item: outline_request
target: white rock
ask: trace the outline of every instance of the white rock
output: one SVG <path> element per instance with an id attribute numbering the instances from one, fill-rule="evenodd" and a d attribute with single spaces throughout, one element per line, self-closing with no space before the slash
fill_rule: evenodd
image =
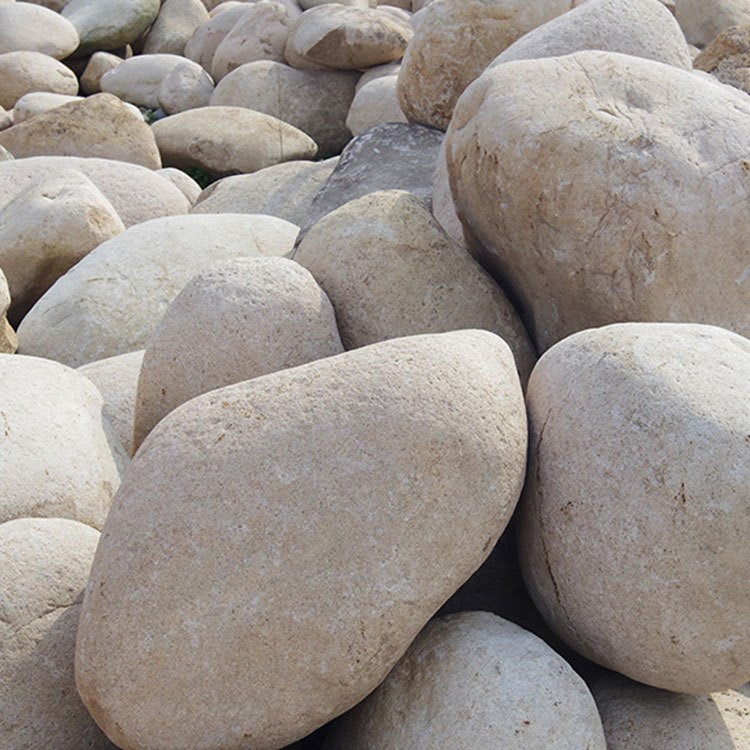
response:
<path id="1" fill-rule="evenodd" d="M 79 37 L 75 28 L 69 21 L 50 9 L 24 2 L 0 4 L 0 54 L 10 52 L 26 50 L 38 52 L 62 60 L 75 51 L 79 44 Z"/>
<path id="2" fill-rule="evenodd" d="M 17 101 L 25 94 L 35 91 L 44 91 L 75 96 L 78 92 L 78 81 L 75 75 L 70 69 L 54 58 L 38 52 L 28 51 L 18 51 L 0 54 L 0 106 L 6 109 L 12 109 Z"/>
<path id="3" fill-rule="evenodd" d="M 13 124 L 17 125 L 37 115 L 73 101 L 79 101 L 83 98 L 79 96 L 73 96 L 48 92 L 31 92 L 18 99 L 13 109 Z"/>
<path id="4" fill-rule="evenodd" d="M 81 90 L 86 94 L 93 94 L 101 92 L 101 79 L 104 74 L 108 72 L 121 63 L 123 59 L 113 54 L 106 52 L 95 52 L 90 58 L 81 76 L 80 82 Z"/>
<path id="5" fill-rule="evenodd" d="M 163 0 L 158 16 L 146 35 L 143 46 L 143 54 L 154 54 L 163 53 L 183 55 L 187 41 L 191 38 L 197 28 L 209 20 L 208 11 L 200 0 Z"/>
<path id="6" fill-rule="evenodd" d="M 250 9 L 246 3 L 238 3 L 233 7 L 223 12 L 198 27 L 186 44 L 184 56 L 198 63 L 209 73 L 212 71 L 213 57 L 217 48 L 242 15 Z"/>
<path id="7" fill-rule="evenodd" d="M 0 354 L 11 354 L 16 351 L 18 343 L 16 334 L 7 319 L 7 313 L 11 303 L 11 297 L 6 277 L 0 267 Z"/>
<path id="8" fill-rule="evenodd" d="M 157 91 L 157 97 L 160 107 L 169 115 L 195 108 L 203 107 L 209 104 L 215 88 L 213 80 L 205 70 L 192 61 L 185 61 L 185 63 L 175 66 L 163 79 Z"/>
<path id="9" fill-rule="evenodd" d="M 406 117 L 401 109 L 397 94 L 397 75 L 377 77 L 358 89 L 352 102 L 346 120 L 346 124 L 353 135 L 357 136 L 377 125 L 392 122 L 407 122 Z"/>
<path id="10" fill-rule="evenodd" d="M 676 17 L 689 43 L 699 47 L 703 47 L 710 43 L 716 36 L 730 27 L 750 24 L 750 0 L 678 0 L 675 5 L 675 11 Z"/>

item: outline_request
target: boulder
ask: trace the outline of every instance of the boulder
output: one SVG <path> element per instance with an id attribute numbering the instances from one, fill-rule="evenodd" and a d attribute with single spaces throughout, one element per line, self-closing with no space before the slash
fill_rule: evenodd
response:
<path id="1" fill-rule="evenodd" d="M 157 92 L 157 98 L 160 106 L 164 111 L 168 115 L 192 109 L 208 106 L 215 88 L 213 80 L 205 70 L 191 61 L 187 61 L 176 66 L 162 79 Z"/>
<path id="2" fill-rule="evenodd" d="M 101 243 L 125 231 L 125 227 L 111 204 L 96 186 L 80 170 L 54 171 L 51 176 L 32 184 L 0 209 L 0 266 L 7 276 L 13 301 L 11 308 L 11 319 L 17 324 L 28 311 L 56 280 Z"/>
<path id="3" fill-rule="evenodd" d="M 186 44 L 184 54 L 187 58 L 200 64 L 206 72 L 211 73 L 214 55 L 217 48 L 242 15 L 251 9 L 250 5 L 243 2 L 217 15 L 198 27 Z"/>
<path id="4" fill-rule="evenodd" d="M 27 121 L 0 132 L 0 143 L 18 158 L 33 156 L 62 156 L 95 157 L 129 162 L 153 169 L 161 168 L 161 161 L 156 142 L 150 128 L 138 113 L 114 96 L 102 93 L 80 100 L 72 101 L 40 114 Z"/>
<path id="5" fill-rule="evenodd" d="M 195 203 L 202 191 L 201 186 L 191 177 L 184 171 L 172 167 L 169 167 L 158 170 L 158 174 L 168 180 L 179 189 L 188 200 L 191 206 Z M 262 211 L 227 211 L 230 213 L 265 213 Z"/>
<path id="6" fill-rule="evenodd" d="M 0 589 L 4 593 L 0 602 L 0 745 L 6 750 L 26 750 L 30 748 L 54 748 L 58 750 L 115 750 L 93 721 L 77 694 L 74 681 L 73 660 L 78 619 L 83 593 L 99 537 L 98 531 L 74 521 L 55 519 L 21 519 L 0 524 Z"/>
<path id="7" fill-rule="evenodd" d="M 468 85 L 481 74 L 487 65 L 507 47 L 528 32 L 579 4 L 580 0 L 477 0 L 441 0 L 426 6 L 415 20 L 415 32 L 404 57 L 398 78 L 398 95 L 401 107 L 410 121 L 445 130 L 450 122 L 456 102 Z"/>
<path id="8" fill-rule="evenodd" d="M 565 661 L 542 640 L 514 624 L 488 612 L 466 612 L 436 619 L 428 624 L 383 683 L 367 699 L 335 723 L 324 744 L 325 750 L 400 750 L 404 748 L 450 748 L 454 750 L 582 750 L 607 750 L 601 723 L 593 698 L 584 682 Z"/>
<path id="9" fill-rule="evenodd" d="M 208 391 L 341 353 L 343 349 L 331 303 L 309 272 L 296 263 L 284 258 L 239 258 L 214 265 L 191 280 L 170 305 L 147 345 L 139 378 L 135 411 L 133 443 L 134 452 L 156 424 L 179 405 Z"/>
<path id="10" fill-rule="evenodd" d="M 13 109 L 13 119 L 9 126 L 18 125 L 37 115 L 51 110 L 68 103 L 76 101 L 82 101 L 84 97 L 59 94 L 47 92 L 31 92 L 18 99 Z"/>
<path id="11" fill-rule="evenodd" d="M 13 354 L 17 349 L 18 341 L 15 332 L 7 320 L 7 313 L 11 303 L 11 298 L 7 280 L 1 268 L 0 270 L 0 354 Z"/>
<path id="12" fill-rule="evenodd" d="M 4 162 L 0 161 L 0 208 L 37 182 L 59 171 L 78 170 L 88 177 L 109 201 L 126 227 L 161 216 L 186 213 L 190 206 L 184 194 L 167 180 L 152 170 L 137 165 L 107 159 L 52 156 L 54 157 L 34 157 Z"/>
<path id="13" fill-rule="evenodd" d="M 356 91 L 371 81 L 380 77 L 396 75 L 397 76 L 400 69 L 400 61 L 374 66 L 362 72 L 358 79 L 356 87 Z"/>
<path id="14" fill-rule="evenodd" d="M 313 71 L 296 69 L 282 63 L 265 60 L 242 65 L 221 80 L 211 98 L 211 105 L 244 107 L 273 116 L 299 129 L 311 137 L 318 144 L 320 156 L 338 154 L 352 137 L 346 123 L 347 114 L 355 94 L 355 86 L 358 76 L 357 72 L 329 70 Z"/>
<path id="15" fill-rule="evenodd" d="M 187 42 L 192 36 L 198 27 L 209 20 L 208 11 L 200 0 L 164 0 L 157 18 L 146 34 L 143 45 L 143 54 L 173 54 L 182 56 Z"/>
<path id="16" fill-rule="evenodd" d="M 717 36 L 730 27 L 750 24 L 750 0 L 679 0 L 675 5 L 675 14 L 688 42 L 700 48 L 706 46 Z"/>
<path id="17" fill-rule="evenodd" d="M 101 528 L 120 481 L 120 474 L 128 460 L 122 445 L 102 415 L 103 399 L 94 386 L 83 376 L 56 362 L 13 354 L 1 354 L 0 359 L 0 375 L 3 386 L 0 416 L 0 434 L 3 440 L 3 449 L 0 453 L 0 474 L 3 478 L 3 492 L 0 498 L 0 522 L 28 516 L 67 518 Z"/>
<path id="18" fill-rule="evenodd" d="M 0 54 L 10 52 L 27 50 L 45 54 L 57 59 L 64 59 L 77 49 L 79 42 L 79 37 L 75 28 L 69 21 L 50 9 L 26 2 L 0 3 Z"/>
<path id="19" fill-rule="evenodd" d="M 108 72 L 121 63 L 123 59 L 113 54 L 106 52 L 95 52 L 89 59 L 83 72 L 80 79 L 80 83 L 81 91 L 88 95 L 101 92 L 101 79 L 104 74 Z"/>
<path id="20" fill-rule="evenodd" d="M 701 325 L 630 323 L 583 331 L 560 342 L 539 360 L 529 382 L 527 397 L 531 433 L 527 484 L 520 510 L 519 554 L 524 577 L 537 607 L 555 633 L 584 657 L 643 683 L 677 692 L 708 693 L 738 686 L 750 679 L 750 606 L 745 585 L 750 568 L 743 544 L 750 530 L 747 508 L 750 466 L 747 462 L 750 406 L 750 341 L 726 330 Z"/>
<path id="21" fill-rule="evenodd" d="M 432 211 L 435 218 L 445 231 L 454 241 L 463 246 L 465 245 L 465 241 L 462 224 L 456 212 L 450 185 L 446 155 L 446 140 L 442 141 L 436 161 L 432 187 Z"/>
<path id="22" fill-rule="evenodd" d="M 354 136 L 361 135 L 374 126 L 386 123 L 407 123 L 406 117 L 400 107 L 396 91 L 397 85 L 397 75 L 377 77 L 357 90 L 346 117 L 346 125 Z"/>
<path id="23" fill-rule="evenodd" d="M 35 51 L 19 51 L 0 54 L 0 106 L 6 109 L 12 109 L 17 101 L 25 94 L 35 91 L 46 91 L 74 96 L 78 93 L 78 81 L 74 73 L 62 63 L 50 56 Z"/>
<path id="24" fill-rule="evenodd" d="M 712 323 L 750 336 L 750 274 L 745 250 L 747 230 L 743 201 L 750 183 L 750 102 L 745 95 L 671 66 L 630 56 L 589 50 L 564 57 L 506 63 L 486 72 L 462 97 L 445 141 L 453 197 L 473 253 L 515 294 L 525 321 L 540 351 L 575 331 L 625 320 Z M 544 170 L 528 170 L 529 163 L 545 164 Z"/>
<path id="25" fill-rule="evenodd" d="M 253 172 L 278 163 L 299 159 L 308 159 L 316 155 L 317 149 L 315 142 L 300 130 L 274 117 L 240 107 L 210 106 L 182 112 L 155 122 L 152 127 L 164 165 L 186 169 L 199 168 L 214 176 Z"/>
<path id="26" fill-rule="evenodd" d="M 161 421 L 142 445 L 109 517 L 84 600 L 76 653 L 77 684 L 83 700 L 113 742 L 122 746 L 228 748 L 250 744 L 258 750 L 284 747 L 357 703 L 383 680 L 434 611 L 480 565 L 510 516 L 523 481 L 526 441 L 523 398 L 509 349 L 498 337 L 486 332 L 464 331 L 390 341 L 212 391 L 188 402 Z"/>
<path id="27" fill-rule="evenodd" d="M 60 12 L 76 29 L 80 38 L 80 44 L 75 54 L 80 58 L 98 51 L 107 51 L 116 50 L 135 41 L 151 24 L 157 17 L 160 7 L 160 0 L 130 0 L 126 3 L 119 0 L 70 0 Z"/>
<path id="28" fill-rule="evenodd" d="M 291 30 L 286 47 L 286 59 L 294 67 L 319 66 L 344 70 L 367 68 L 401 59 L 412 36 L 412 30 L 409 24 L 378 8 L 366 8 L 333 4 L 327 4 L 305 11 Z"/>
<path id="29" fill-rule="evenodd" d="M 280 219 L 264 216 L 223 214 L 219 215 L 165 217 L 140 224 L 101 245 L 56 282 L 25 317 L 18 331 L 23 353 L 55 359 L 75 367 L 94 361 L 143 348 L 172 300 L 192 277 L 215 262 L 238 257 L 254 257 L 260 255 L 284 255 L 290 253 L 298 228 Z"/>
<path id="30" fill-rule="evenodd" d="M 738 88 L 746 93 L 750 93 L 750 25 L 731 27 L 720 34 L 701 52 L 696 56 L 693 62 L 694 68 L 711 74 L 721 82 Z"/>
<path id="31" fill-rule="evenodd" d="M 143 349 L 99 360 L 80 367 L 78 371 L 95 385 L 104 399 L 103 412 L 108 419 L 128 455 L 133 455 L 133 427 L 137 386 L 144 353 Z"/>
<path id="32" fill-rule="evenodd" d="M 527 380 L 536 358 L 527 334 L 514 308 L 494 281 L 465 250 L 447 237 L 422 201 L 407 192 L 393 190 L 373 193 L 348 203 L 327 215 L 309 229 L 295 250 L 294 259 L 310 271 L 333 303 L 344 347 L 351 349 L 398 337 L 473 328 L 489 330 L 502 337 L 511 348 L 523 383 Z"/>

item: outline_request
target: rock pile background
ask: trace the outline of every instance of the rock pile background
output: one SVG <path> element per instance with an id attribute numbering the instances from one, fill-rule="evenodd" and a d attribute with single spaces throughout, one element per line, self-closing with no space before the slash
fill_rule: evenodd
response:
<path id="1" fill-rule="evenodd" d="M 0 0 L 0 748 L 72 750 L 495 750 L 750 750 L 750 142 L 750 0 L 102 0 Z"/>

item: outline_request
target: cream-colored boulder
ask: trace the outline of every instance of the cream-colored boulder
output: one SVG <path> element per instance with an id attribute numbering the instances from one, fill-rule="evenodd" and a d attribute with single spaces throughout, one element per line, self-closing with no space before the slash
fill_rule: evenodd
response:
<path id="1" fill-rule="evenodd" d="M 601 717 L 609 750 L 650 750 L 657 747 L 661 750 L 742 750 L 750 746 L 750 684 L 739 688 L 709 695 L 687 695 L 673 693 L 646 686 L 609 672 L 598 676 L 590 683 Z"/>
<path id="2" fill-rule="evenodd" d="M 717 36 L 730 27 L 750 24 L 750 0 L 679 0 L 676 2 L 675 15 L 689 43 L 701 48 L 707 45 Z"/>
<path id="3" fill-rule="evenodd" d="M 80 82 L 81 91 L 88 95 L 101 92 L 101 79 L 103 75 L 119 65 L 124 59 L 108 52 L 95 52 L 89 59 L 83 72 L 81 75 Z"/>
<path id="4" fill-rule="evenodd" d="M 0 161 L 0 207 L 37 182 L 59 171 L 73 169 L 83 172 L 98 188 L 112 205 L 126 227 L 162 216 L 187 213 L 190 205 L 184 194 L 168 180 L 152 170 L 134 164 L 106 159 L 52 156 L 48 157 L 34 157 L 4 162 Z"/>
<path id="5" fill-rule="evenodd" d="M 82 57 L 98 51 L 116 50 L 137 40 L 156 18 L 160 8 L 160 0 L 129 0 L 125 3 L 120 0 L 70 0 L 61 12 L 64 18 L 71 22 L 79 34 L 80 44 L 75 55 Z"/>
<path id="6" fill-rule="evenodd" d="M 423 202 L 407 192 L 394 190 L 373 193 L 348 203 L 325 216 L 308 230 L 295 250 L 294 259 L 310 271 L 332 302 L 345 348 L 352 349 L 388 339 L 411 335 L 473 328 L 489 330 L 503 338 L 512 350 L 523 382 L 527 380 L 536 358 L 527 334 L 514 308 L 494 281 L 464 249 L 451 241 L 436 222 Z"/>
<path id="7" fill-rule="evenodd" d="M 25 50 L 35 51 L 59 59 L 63 59 L 75 51 L 79 44 L 79 37 L 75 28 L 69 21 L 50 9 L 26 2 L 0 4 L 0 54 L 10 52 Z"/>
<path id="8" fill-rule="evenodd" d="M 136 395 L 139 376 L 145 350 L 135 351 L 96 361 L 78 368 L 78 372 L 87 377 L 97 388 L 104 399 L 103 412 L 110 422 L 115 432 L 120 439 L 126 452 L 130 455 L 134 452 L 132 443 Z"/>
<path id="9" fill-rule="evenodd" d="M 158 422 L 181 404 L 211 390 L 341 353 L 343 349 L 331 303 L 308 271 L 295 262 L 282 258 L 240 258 L 218 264 L 192 278 L 170 305 L 147 345 L 139 377 L 134 422 L 133 447 L 135 451 Z"/>
<path id="10" fill-rule="evenodd" d="M 401 59 L 412 36 L 411 25 L 380 9 L 327 4 L 304 11 L 291 31 L 286 48 L 286 58 L 291 65 L 302 67 L 307 64 L 339 69 L 362 69 Z"/>
<path id="11" fill-rule="evenodd" d="M 231 213 L 265 214 L 278 217 L 300 226 L 306 223 L 313 198 L 334 169 L 338 159 L 334 158 L 319 162 L 313 162 L 302 160 L 283 163 L 260 170 L 252 174 L 230 176 L 211 184 L 200 194 L 191 211 L 198 214 Z"/>
<path id="12" fill-rule="evenodd" d="M 9 125 L 18 125 L 37 115 L 71 102 L 77 101 L 81 101 L 84 97 L 50 93 L 52 92 L 31 92 L 18 99 L 13 109 L 13 121 Z"/>
<path id="13" fill-rule="evenodd" d="M 157 171 L 159 175 L 167 179 L 181 191 L 189 201 L 191 207 L 195 204 L 202 191 L 201 186 L 191 177 L 185 172 L 175 168 L 168 167 Z M 227 211 L 230 213 L 265 213 L 262 211 Z"/>
<path id="14" fill-rule="evenodd" d="M 750 340 L 723 329 L 701 325 L 630 323 L 583 331 L 562 341 L 540 359 L 530 379 L 527 396 L 531 432 L 530 465 L 520 518 L 519 553 L 524 577 L 537 606 L 556 634 L 585 657 L 641 682 L 677 692 L 708 693 L 738 686 L 750 679 L 750 605 L 745 584 L 750 574 L 750 562 L 743 549 L 750 527 L 747 509 L 750 468 L 747 458 L 750 417 Z"/>
<path id="15" fill-rule="evenodd" d="M 398 94 L 401 107 L 409 120 L 445 130 L 449 123 L 457 100 L 469 84 L 480 75 L 487 65 L 512 43 L 536 27 L 569 10 L 577 4 L 576 0 L 466 0 L 441 0 L 426 6 L 415 19 L 415 32 L 404 57 L 399 74 Z"/>
<path id="16" fill-rule="evenodd" d="M 12 126 L 13 122 L 13 118 L 12 111 L 8 112 L 0 105 L 0 131 Z M 0 162 L 13 157 L 4 149 L 0 153 Z"/>
<path id="17" fill-rule="evenodd" d="M 7 313 L 11 303 L 11 298 L 9 288 L 6 277 L 0 267 L 0 354 L 11 354 L 15 352 L 17 348 L 18 342 L 15 332 L 7 320 Z"/>
<path id="18" fill-rule="evenodd" d="M 680 27 L 672 14 L 659 0 L 587 0 L 584 4 L 553 19 L 531 31 L 509 46 L 493 61 L 492 66 L 515 60 L 560 56 L 588 49 L 616 52 L 654 60 L 687 70 L 692 70 L 692 59 L 689 48 Z"/>
<path id="19" fill-rule="evenodd" d="M 208 10 L 200 0 L 164 0 L 158 16 L 146 35 L 143 44 L 143 54 L 157 54 L 162 53 L 184 55 L 185 46 L 198 27 L 209 20 Z"/>
<path id="20" fill-rule="evenodd" d="M 264 216 L 223 214 L 219 215 L 165 217 L 140 224 L 101 245 L 58 280 L 26 316 L 19 327 L 19 337 L 22 353 L 54 359 L 76 367 L 94 361 L 143 348 L 172 300 L 192 277 L 213 263 L 237 257 L 255 257 L 259 255 L 285 255 L 291 251 L 298 228 L 280 219 Z"/>
<path id="21" fill-rule="evenodd" d="M 397 75 L 377 77 L 358 89 L 352 102 L 346 118 L 346 125 L 354 136 L 360 135 L 376 125 L 392 122 L 407 122 L 406 117 L 401 109 L 397 94 Z"/>
<path id="22" fill-rule="evenodd" d="M 111 94 L 102 93 L 80 100 L 69 102 L 0 132 L 0 143 L 18 158 L 33 156 L 62 156 L 95 157 L 129 162 L 151 169 L 161 168 L 161 159 L 153 133 L 140 114 Z"/>
<path id="23" fill-rule="evenodd" d="M 185 57 L 198 63 L 209 73 L 212 71 L 213 57 L 217 48 L 242 15 L 251 9 L 247 3 L 237 3 L 235 6 L 217 15 L 198 27 L 186 44 L 184 53 Z"/>
<path id="24" fill-rule="evenodd" d="M 582 679 L 554 650 L 533 634 L 489 612 L 463 612 L 434 620 L 423 630 L 393 670 L 372 695 L 335 723 L 324 744 L 325 750 L 402 750 L 406 748 L 449 748 L 459 750 L 606 750 L 604 735 L 594 699 Z"/>
<path id="25" fill-rule="evenodd" d="M 274 117 L 241 107 L 209 106 L 179 113 L 155 122 L 151 127 L 165 165 L 186 169 L 198 167 L 215 176 L 254 172 L 277 163 L 299 159 L 309 159 L 317 153 L 316 143 L 300 130 Z"/>
<path id="26" fill-rule="evenodd" d="M 261 60 L 285 61 L 284 51 L 291 29 L 301 14 L 299 6 L 292 0 L 260 0 L 250 4 L 248 8 L 238 19 L 216 49 L 212 59 L 211 73 L 214 80 L 218 82 L 229 73 L 243 64 Z"/>
<path id="27" fill-rule="evenodd" d="M 57 362 L 14 354 L 1 354 L 0 359 L 0 375 L 2 386 L 0 401 L 0 432 L 3 448 L 0 452 L 0 474 L 3 478 L 3 491 L 0 497 L 0 522 L 28 516 L 69 518 L 101 529 L 120 480 L 120 474 L 127 460 L 123 446 L 102 414 L 103 400 L 96 388 L 83 376 Z"/>
<path id="28" fill-rule="evenodd" d="M 625 320 L 711 323 L 750 336 L 750 271 L 745 250 L 747 229 L 743 198 L 750 183 L 750 101 L 745 94 L 667 65 L 630 56 L 592 51 L 556 58 L 508 63 L 487 71 L 462 97 L 446 138 L 446 154 L 454 200 L 474 253 L 514 290 L 533 338 L 541 351 L 575 331 Z M 546 168 L 529 170 L 531 162 Z"/>
<path id="29" fill-rule="evenodd" d="M 393 340 L 213 391 L 190 401 L 165 418 L 145 440 L 118 496 L 100 544 L 84 602 L 76 654 L 77 683 L 82 698 L 111 739 L 120 745 L 219 748 L 251 746 L 259 750 L 284 747 L 357 703 L 383 680 L 434 611 L 479 566 L 509 518 L 523 481 L 526 441 L 525 407 L 509 349 L 499 338 L 487 332 L 466 331 Z"/>
<path id="30" fill-rule="evenodd" d="M 101 90 L 133 104 L 154 109 L 159 107 L 158 92 L 163 80 L 178 66 L 200 68 L 197 64 L 181 56 L 172 54 L 151 54 L 131 57 L 104 74 L 100 80 Z"/>
<path id="31" fill-rule="evenodd" d="M 356 89 L 357 91 L 363 86 L 375 79 L 382 76 L 398 75 L 400 68 L 400 61 L 377 65 L 363 71 L 358 79 Z"/>
<path id="32" fill-rule="evenodd" d="M 157 92 L 157 98 L 160 106 L 168 115 L 196 108 L 208 106 L 215 88 L 213 80 L 203 68 L 191 61 L 185 61 L 185 63 L 176 66 L 162 79 Z"/>
<path id="33" fill-rule="evenodd" d="M 79 170 L 56 171 L 25 189 L 0 209 L 0 265 L 7 277 L 13 302 L 11 310 L 13 320 L 19 321 L 56 280 L 98 245 L 125 231 L 125 227 L 111 204 L 96 186 Z"/>
<path id="34" fill-rule="evenodd" d="M 17 101 L 25 94 L 35 91 L 46 91 L 74 96 L 78 93 L 78 81 L 73 71 L 53 57 L 35 51 L 18 51 L 0 54 L 0 106 L 6 109 L 12 109 Z"/>
<path id="35" fill-rule="evenodd" d="M 100 533 L 89 527 L 71 520 L 26 518 L 0 524 L 0 716 L 0 744 L 4 750 L 27 750 L 31 748 L 54 748 L 58 750 L 115 750 L 96 725 L 79 698 L 75 686 L 73 664 L 77 626 L 83 593 Z"/>
<path id="36" fill-rule="evenodd" d="M 221 80 L 211 98 L 211 105 L 244 107 L 273 116 L 299 129 L 311 137 L 317 144 L 321 155 L 338 154 L 352 137 L 346 122 L 347 115 L 355 94 L 355 85 L 359 74 L 352 71 L 323 70 L 317 71 L 299 70 L 278 62 L 267 60 L 244 64 Z"/>

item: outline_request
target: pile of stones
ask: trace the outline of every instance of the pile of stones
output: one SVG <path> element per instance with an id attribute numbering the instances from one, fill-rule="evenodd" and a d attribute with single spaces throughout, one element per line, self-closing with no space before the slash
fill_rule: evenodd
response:
<path id="1" fill-rule="evenodd" d="M 750 318 L 750 0 L 117 0 L 0 0 L 0 747 L 4 750 L 438 750 L 750 750 Z"/>

